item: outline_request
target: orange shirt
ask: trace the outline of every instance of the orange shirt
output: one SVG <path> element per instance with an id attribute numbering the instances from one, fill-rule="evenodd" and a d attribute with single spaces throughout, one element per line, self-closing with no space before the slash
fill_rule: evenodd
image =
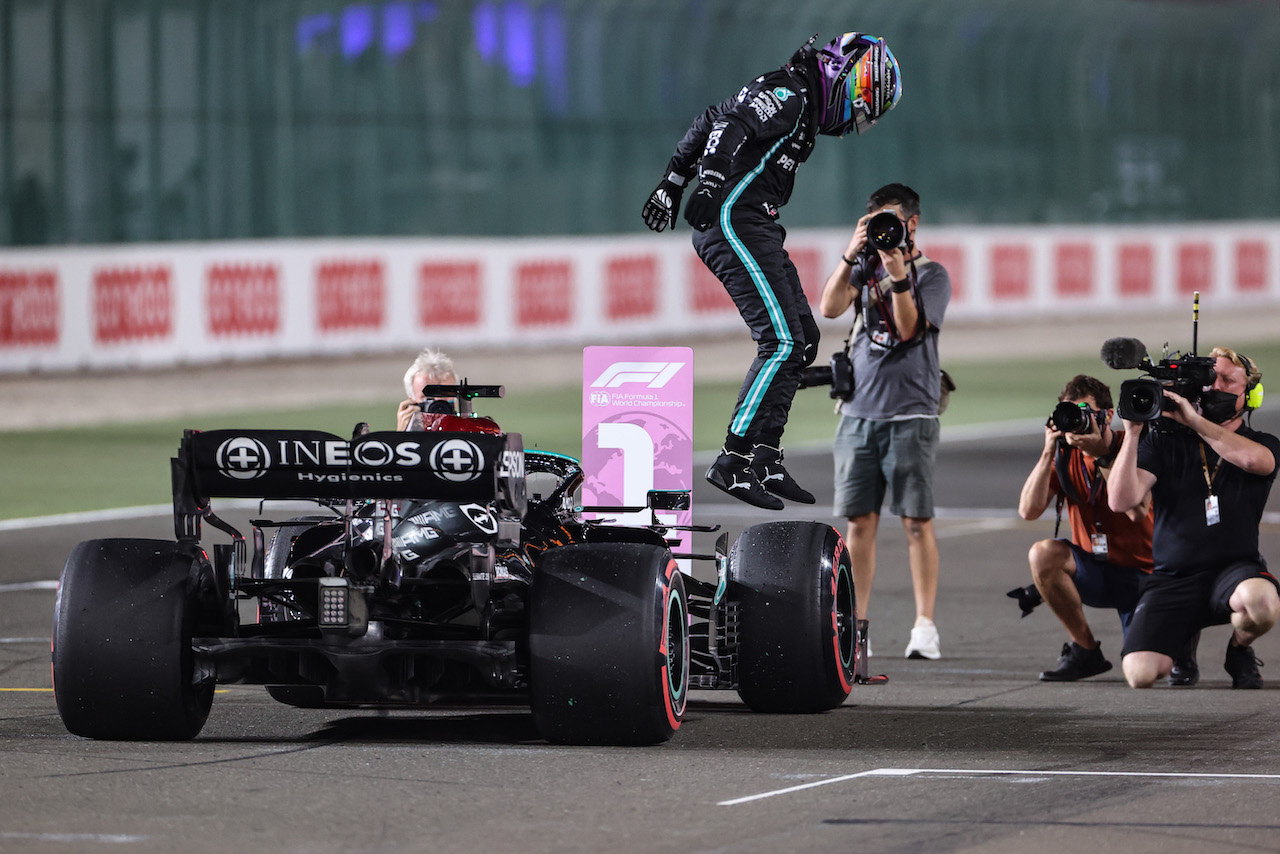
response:
<path id="1" fill-rule="evenodd" d="M 1067 453 L 1067 469 L 1073 490 L 1082 500 L 1078 503 L 1068 497 L 1066 501 L 1073 541 L 1087 552 L 1092 552 L 1093 535 L 1105 534 L 1107 546 L 1106 562 L 1150 572 L 1153 566 L 1152 549 L 1153 522 L 1154 516 L 1151 508 L 1142 520 L 1134 522 L 1124 514 L 1111 511 L 1108 505 L 1106 483 L 1097 472 L 1095 459 L 1074 448 L 1068 448 Z M 1055 466 L 1050 483 L 1050 489 L 1055 495 L 1063 492 Z"/>

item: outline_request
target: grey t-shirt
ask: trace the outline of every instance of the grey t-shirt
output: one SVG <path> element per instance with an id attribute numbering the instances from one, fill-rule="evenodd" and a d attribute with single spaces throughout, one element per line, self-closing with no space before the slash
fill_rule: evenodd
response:
<path id="1" fill-rule="evenodd" d="M 940 392 L 940 362 L 938 350 L 938 336 L 951 295 L 949 273 L 940 265 L 922 256 L 916 260 L 918 298 L 929 324 L 921 342 L 896 343 L 889 334 L 878 300 L 869 301 L 871 286 L 863 286 L 861 297 L 864 308 L 864 321 L 854 340 L 851 355 L 854 371 L 854 393 L 852 399 L 842 404 L 839 410 L 843 415 L 873 420 L 895 420 L 918 417 L 936 417 Z"/>

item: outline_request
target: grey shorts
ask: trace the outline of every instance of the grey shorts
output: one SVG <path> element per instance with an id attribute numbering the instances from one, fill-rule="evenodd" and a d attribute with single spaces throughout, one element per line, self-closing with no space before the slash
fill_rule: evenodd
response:
<path id="1" fill-rule="evenodd" d="M 937 417 L 914 418 L 897 421 L 878 421 L 841 416 L 834 441 L 834 514 L 846 518 L 880 512 L 886 492 L 890 491 L 890 511 L 897 516 L 915 518 L 932 518 L 934 514 L 933 481 L 940 426 Z"/>

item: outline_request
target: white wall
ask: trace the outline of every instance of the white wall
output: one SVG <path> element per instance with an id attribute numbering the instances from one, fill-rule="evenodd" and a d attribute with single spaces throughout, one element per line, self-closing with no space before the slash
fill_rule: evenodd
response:
<path id="1" fill-rule="evenodd" d="M 0 372 L 119 368 L 319 354 L 362 353 L 440 346 L 639 343 L 739 329 L 741 322 L 723 290 L 692 253 L 687 232 L 607 238 L 299 240 L 83 247 L 0 251 Z M 924 228 L 918 238 L 924 251 L 949 267 L 954 289 L 949 319 L 1085 313 L 1104 307 L 1113 313 L 1189 306 L 1193 290 L 1212 306 L 1280 304 L 1280 222 L 1187 224 L 1165 227 Z M 845 230 L 790 230 L 787 246 L 812 301 L 849 238 Z"/>

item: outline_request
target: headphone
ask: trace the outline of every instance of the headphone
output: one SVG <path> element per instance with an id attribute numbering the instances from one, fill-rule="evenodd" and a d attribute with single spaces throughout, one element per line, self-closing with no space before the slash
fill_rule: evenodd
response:
<path id="1" fill-rule="evenodd" d="M 1264 388 L 1260 380 L 1254 380 L 1250 378 L 1254 371 L 1254 367 L 1249 359 L 1242 354 L 1236 353 L 1246 372 L 1246 378 L 1247 384 L 1245 396 L 1245 408 L 1251 411 L 1260 408 L 1264 398 Z"/>

